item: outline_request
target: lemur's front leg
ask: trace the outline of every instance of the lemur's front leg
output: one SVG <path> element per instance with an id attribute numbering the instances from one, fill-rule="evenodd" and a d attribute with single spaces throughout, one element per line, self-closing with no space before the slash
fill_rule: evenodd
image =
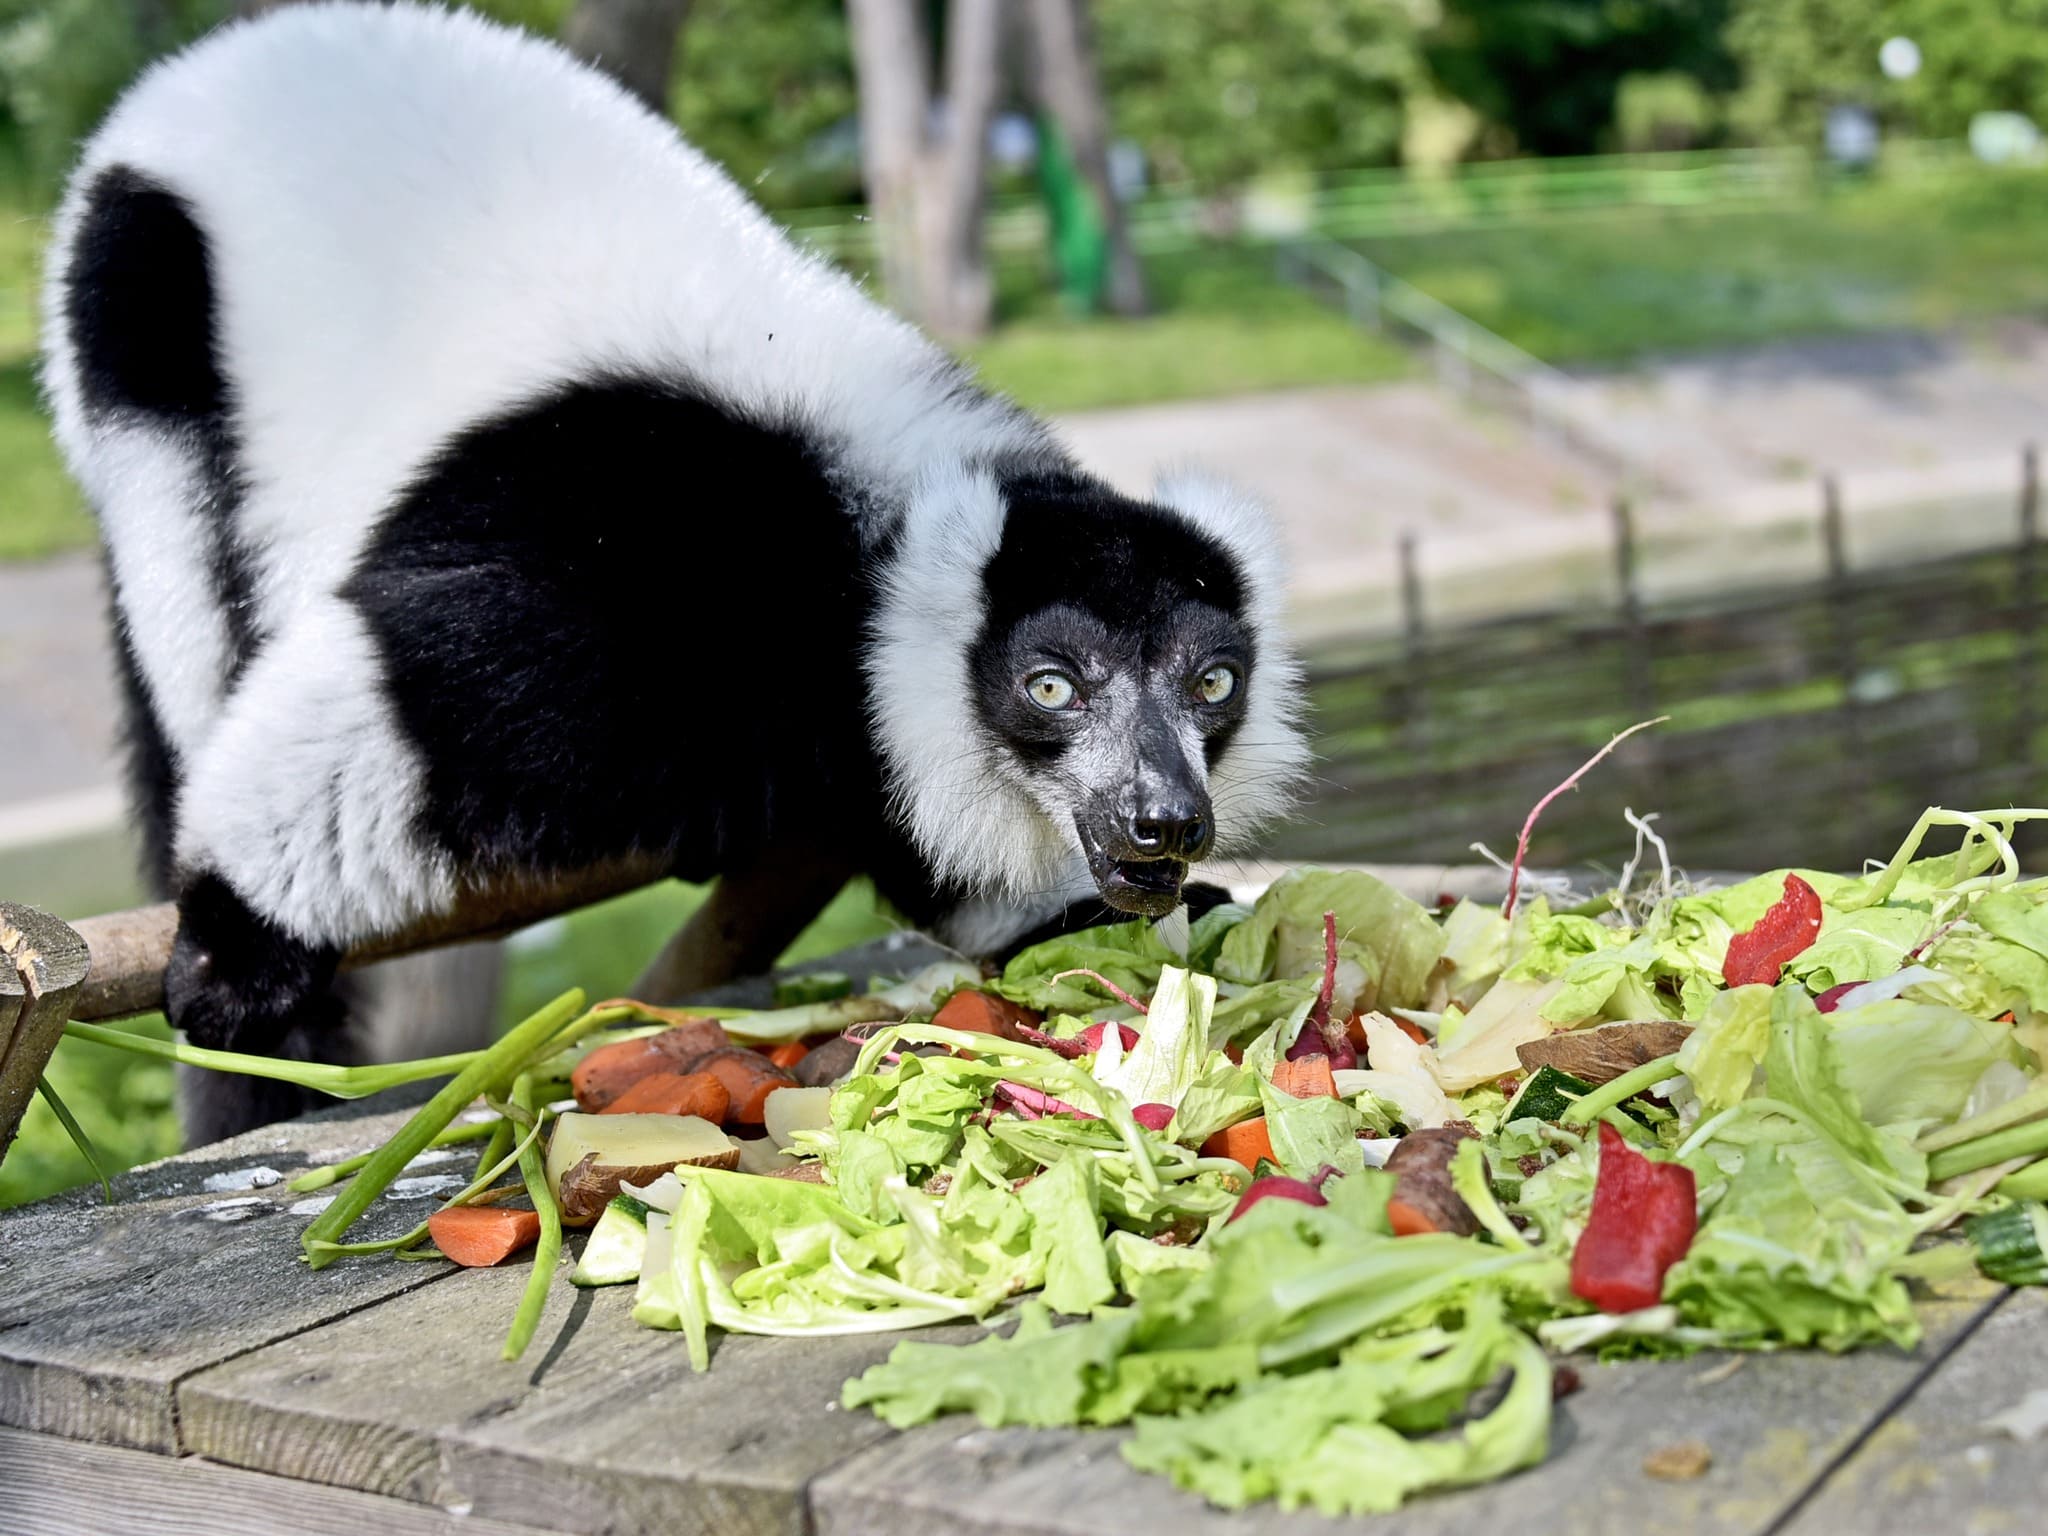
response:
<path id="1" fill-rule="evenodd" d="M 289 1035 L 340 1025 L 343 1009 L 331 990 L 340 957 L 338 949 L 307 945 L 250 908 L 219 875 L 205 872 L 189 882 L 178 899 L 179 925 L 164 983 L 167 1017 L 194 1045 L 254 1054 L 279 1055 Z"/>

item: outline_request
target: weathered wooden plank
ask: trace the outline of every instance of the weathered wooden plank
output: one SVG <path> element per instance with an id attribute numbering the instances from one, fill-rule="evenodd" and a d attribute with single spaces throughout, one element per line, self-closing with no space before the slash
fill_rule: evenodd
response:
<path id="1" fill-rule="evenodd" d="M 0 1160 L 4 1158 L 58 1040 L 87 967 L 86 947 L 78 935 L 60 920 L 34 908 L 0 902 Z"/>
<path id="2" fill-rule="evenodd" d="M 571 1532 L 715 1533 L 722 1536 L 804 1532 L 803 1488 L 816 1474 L 893 1433 L 871 1417 L 835 1408 L 840 1384 L 886 1353 L 892 1339 L 724 1339 L 706 1376 L 691 1373 L 681 1338 L 632 1324 L 630 1286 L 583 1293 L 557 1285 L 527 1359 L 510 1365 L 497 1356 L 525 1275 L 515 1268 L 466 1272 L 432 1288 L 269 1346 L 188 1380 L 178 1394 L 185 1446 L 210 1459 L 290 1477 L 342 1484 L 411 1500 L 471 1507 L 478 1515 L 528 1521 Z"/>
<path id="3" fill-rule="evenodd" d="M 1578 1364 L 1583 1388 L 1558 1404 L 1552 1453 L 1547 1463 L 1500 1483 L 1413 1503 L 1398 1518 L 1403 1536 L 1510 1530 L 1519 1535 L 1685 1536 L 1765 1531 L 1831 1461 L 1883 1416 L 1887 1404 L 1997 1299 L 1990 1287 L 1975 1286 L 1927 1308 L 1928 1340 L 1913 1354 L 1877 1349 L 1834 1358 L 1808 1353 L 1745 1357 L 1730 1375 L 1725 1360 L 1710 1356 L 1683 1363 Z M 818 1536 L 887 1530 L 893 1536 L 943 1536 L 957 1532 L 1097 1536 L 1103 1530 L 1172 1530 L 1179 1536 L 1311 1533 L 1340 1527 L 1317 1516 L 1264 1506 L 1229 1515 L 1123 1463 L 1114 1434 L 984 1429 L 958 1416 L 884 1442 L 820 1478 L 811 1490 Z M 1706 1443 L 1714 1464 L 1694 1483 L 1655 1482 L 1641 1470 L 1646 1454 L 1688 1439 Z"/>
<path id="4" fill-rule="evenodd" d="M 351 1491 L 290 1482 L 188 1458 L 171 1458 L 0 1428 L 0 1529 L 12 1536 L 219 1536 L 226 1533 L 292 1531 L 297 1536 L 358 1536 L 369 1530 L 384 1536 L 539 1536 L 539 1528 L 474 1518 L 463 1511 L 424 1507 Z"/>
<path id="5" fill-rule="evenodd" d="M 300 1263 L 297 1235 L 312 1210 L 280 1180 L 310 1163 L 369 1149 L 391 1135 L 403 1113 L 352 1115 L 344 1111 L 263 1130 L 122 1177 L 113 1207 L 81 1193 L 0 1215 L 0 1425 L 167 1452 L 177 1449 L 173 1388 L 185 1375 L 440 1277 L 435 1265 L 340 1265 L 313 1275 Z M 409 1195 L 381 1200 L 359 1230 L 364 1236 L 394 1235 L 430 1210 L 432 1187 L 414 1185 Z M 422 1179 L 469 1167 L 453 1160 L 417 1170 Z"/>
<path id="6" fill-rule="evenodd" d="M 1926 1531 L 2015 1532 L 2041 1528 L 2048 1489 L 2048 1438 L 2023 1439 L 1988 1422 L 2034 1396 L 2037 1422 L 2048 1407 L 2039 1397 L 2048 1391 L 2048 1294 L 2027 1290 L 2012 1294 L 1816 1492 L 1786 1529 L 1788 1536 L 1827 1536 L 1848 1530 L 1875 1536 L 1919 1536 Z"/>

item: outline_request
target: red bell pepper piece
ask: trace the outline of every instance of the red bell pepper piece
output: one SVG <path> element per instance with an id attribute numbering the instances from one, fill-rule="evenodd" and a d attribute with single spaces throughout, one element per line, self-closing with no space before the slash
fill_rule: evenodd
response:
<path id="1" fill-rule="evenodd" d="M 1666 1271 L 1686 1255 L 1696 1231 L 1696 1192 L 1693 1172 L 1681 1164 L 1653 1162 L 1634 1150 L 1610 1124 L 1600 1124 L 1598 1170 L 1590 1220 L 1572 1255 L 1571 1291 L 1608 1313 L 1630 1312 L 1659 1303 Z"/>
<path id="2" fill-rule="evenodd" d="M 1782 899 L 1765 912 L 1751 928 L 1733 937 L 1724 956 L 1723 979 L 1728 988 L 1754 984 L 1776 984 L 1786 964 L 1810 947 L 1819 933 L 1823 915 L 1821 901 L 1814 889 L 1797 875 L 1787 875 Z"/>

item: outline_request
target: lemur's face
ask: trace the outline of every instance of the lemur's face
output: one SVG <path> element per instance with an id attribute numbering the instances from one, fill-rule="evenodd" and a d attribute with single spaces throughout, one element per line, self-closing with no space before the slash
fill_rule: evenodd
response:
<path id="1" fill-rule="evenodd" d="M 1001 546 L 984 570 L 984 622 L 969 663 L 975 708 L 1032 803 L 1077 843 L 1104 902 L 1120 910 L 1157 917 L 1178 906 L 1188 869 L 1217 846 L 1219 831 L 1210 775 L 1242 726 L 1262 680 L 1239 572 L 1222 550 L 1178 519 L 1136 502 L 1039 494 L 1012 487 Z"/>

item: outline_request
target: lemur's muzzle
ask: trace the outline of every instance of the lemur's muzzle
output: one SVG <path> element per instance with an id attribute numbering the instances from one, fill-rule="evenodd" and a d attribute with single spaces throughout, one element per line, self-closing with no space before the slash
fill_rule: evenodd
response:
<path id="1" fill-rule="evenodd" d="M 1172 793 L 1150 796 L 1137 809 L 1103 815 L 1084 812 L 1076 817 L 1077 833 L 1103 900 L 1114 909 L 1149 916 L 1163 916 L 1179 905 L 1189 865 L 1206 855 L 1213 841 L 1213 815 L 1205 793 L 1185 784 Z"/>

